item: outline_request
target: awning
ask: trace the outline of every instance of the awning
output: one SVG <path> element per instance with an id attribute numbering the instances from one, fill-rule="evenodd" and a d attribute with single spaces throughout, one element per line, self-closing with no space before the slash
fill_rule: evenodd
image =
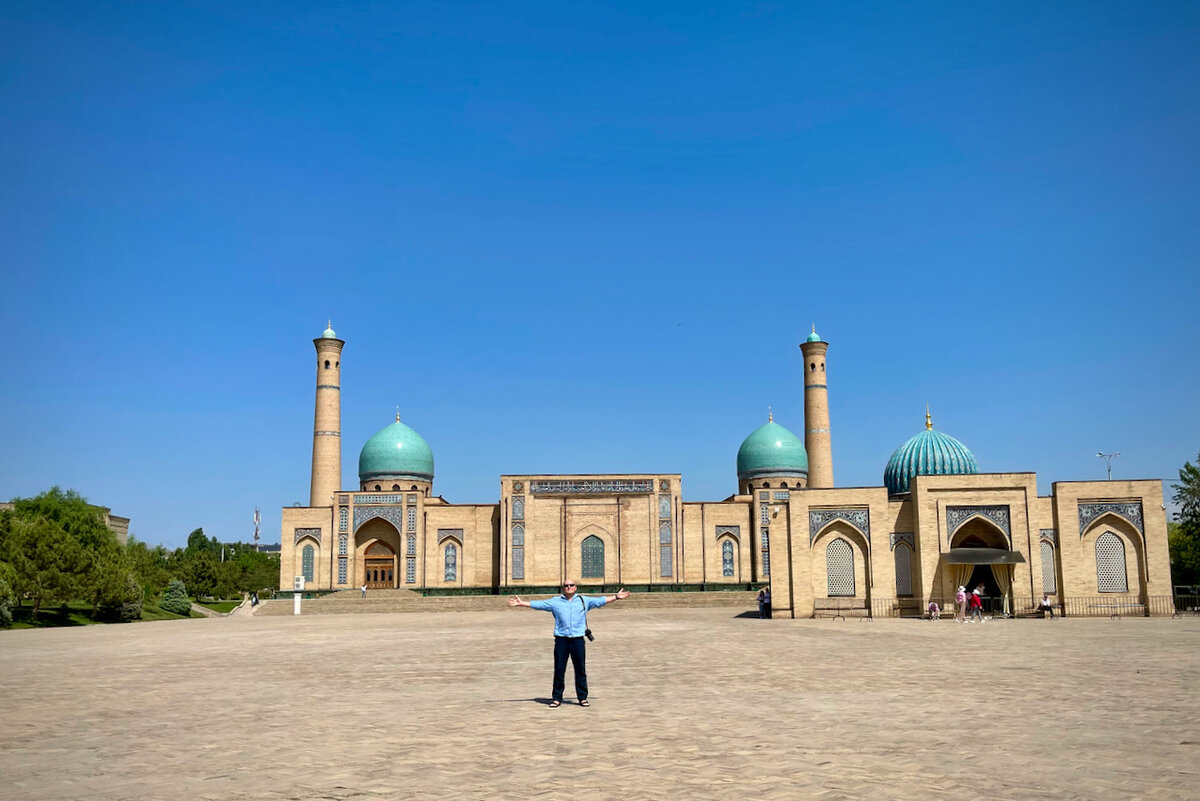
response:
<path id="1" fill-rule="evenodd" d="M 955 548 L 946 554 L 947 564 L 969 564 L 973 565 L 1010 564 L 1025 563 L 1025 559 L 1019 552 L 1000 549 L 986 548 Z"/>

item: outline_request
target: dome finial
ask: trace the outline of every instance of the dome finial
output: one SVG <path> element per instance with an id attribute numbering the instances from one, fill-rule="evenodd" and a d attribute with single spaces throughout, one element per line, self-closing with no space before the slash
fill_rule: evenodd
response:
<path id="1" fill-rule="evenodd" d="M 768 422 L 773 422 L 773 412 L 772 407 L 768 406 Z"/>
<path id="2" fill-rule="evenodd" d="M 400 417 L 399 406 L 396 406 L 395 418 L 395 422 L 400 422 Z"/>
<path id="3" fill-rule="evenodd" d="M 926 405 L 926 430 L 932 430 L 933 428 L 931 420 L 931 416 L 928 402 Z"/>

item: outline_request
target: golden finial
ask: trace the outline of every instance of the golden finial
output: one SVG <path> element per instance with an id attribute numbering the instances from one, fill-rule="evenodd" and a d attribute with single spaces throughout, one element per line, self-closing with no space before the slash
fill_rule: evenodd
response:
<path id="1" fill-rule="evenodd" d="M 400 415 L 399 408 L 397 405 L 396 409 L 395 418 L 395 422 L 400 422 Z"/>
<path id="2" fill-rule="evenodd" d="M 815 323 L 812 324 L 811 332 L 814 334 L 816 333 L 815 328 Z"/>
<path id="3" fill-rule="evenodd" d="M 332 327 L 331 319 L 330 317 L 327 321 L 327 328 L 331 329 Z"/>
<path id="4" fill-rule="evenodd" d="M 768 409 L 769 409 L 768 422 L 773 422 L 773 412 L 772 407 L 769 406 Z"/>
<path id="5" fill-rule="evenodd" d="M 932 430 L 933 426 L 932 425 L 930 412 L 928 402 L 926 408 L 926 430 Z"/>

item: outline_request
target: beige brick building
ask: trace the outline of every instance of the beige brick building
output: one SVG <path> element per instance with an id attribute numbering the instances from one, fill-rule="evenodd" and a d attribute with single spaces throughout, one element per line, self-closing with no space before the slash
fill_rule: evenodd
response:
<path id="1" fill-rule="evenodd" d="M 972 452 L 953 438 L 933 429 L 932 422 L 895 452 L 885 469 L 883 487 L 835 487 L 826 372 L 827 344 L 814 332 L 801 347 L 805 374 L 805 442 L 771 419 L 747 437 L 738 452 L 737 493 L 719 502 L 684 501 L 682 474 L 564 475 L 502 475 L 498 503 L 455 505 L 433 494 L 434 458 L 426 441 L 398 418 L 362 446 L 355 487 L 343 488 L 340 451 L 340 359 L 344 344 L 329 327 L 316 342 L 317 375 L 310 505 L 282 509 L 280 587 L 327 591 L 360 587 L 475 592 L 549 591 L 571 576 L 587 587 L 681 590 L 770 585 L 775 616 L 922 614 L 933 600 L 945 608 L 959 586 L 982 587 L 992 614 L 1029 612 L 1046 593 L 1071 614 L 1170 614 L 1170 583 L 1165 514 L 1159 480 L 1056 482 L 1050 496 L 1038 496 L 1034 473 L 979 473 Z"/>

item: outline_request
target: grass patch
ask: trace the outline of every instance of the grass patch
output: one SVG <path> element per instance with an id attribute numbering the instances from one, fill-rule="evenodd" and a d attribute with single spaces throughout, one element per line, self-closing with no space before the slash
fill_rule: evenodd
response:
<path id="1" fill-rule="evenodd" d="M 36 622 L 32 618 L 33 606 L 28 603 L 12 609 L 13 619 L 12 629 L 68 627 L 109 623 L 114 621 L 92 619 L 92 605 L 85 602 L 70 602 L 64 606 L 57 605 L 40 608 Z M 149 602 L 144 602 L 142 610 L 142 620 L 178 620 L 184 617 L 166 611 Z M 204 617 L 199 613 L 193 612 L 187 617 Z"/>
<path id="2" fill-rule="evenodd" d="M 207 608 L 223 614 L 227 614 L 241 604 L 241 600 L 224 600 L 220 601 L 193 601 L 196 603 Z"/>

